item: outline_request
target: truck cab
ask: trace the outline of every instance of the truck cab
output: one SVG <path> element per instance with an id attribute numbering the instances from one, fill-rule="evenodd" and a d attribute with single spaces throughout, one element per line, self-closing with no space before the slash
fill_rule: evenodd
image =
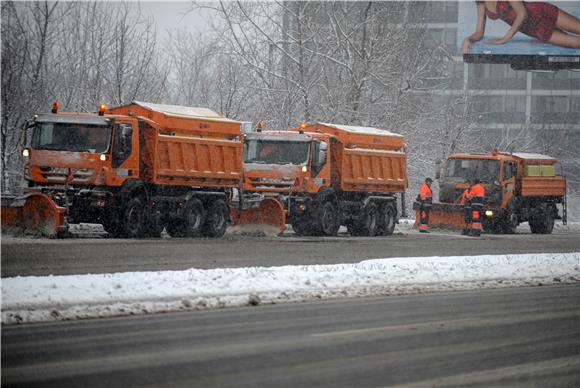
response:
<path id="1" fill-rule="evenodd" d="M 71 187 L 96 186 L 121 186 L 129 177 L 139 177 L 139 139 L 138 124 L 135 118 L 99 115 L 39 114 L 30 122 L 31 132 L 29 147 L 22 152 L 28 158 L 25 169 L 25 177 L 29 182 L 29 187 L 47 187 L 66 184 Z"/>
<path id="2" fill-rule="evenodd" d="M 555 219 L 562 219 L 566 223 L 566 180 L 557 159 L 546 155 L 520 152 L 512 153 L 494 151 L 489 154 L 451 154 L 440 168 L 438 175 L 440 191 L 439 201 L 434 208 L 442 213 L 442 219 L 446 219 L 445 213 L 460 212 L 459 205 L 462 193 L 468 186 L 469 179 L 476 178 L 480 180 L 485 189 L 486 197 L 486 216 L 483 223 L 486 230 L 501 233 L 514 233 L 518 224 L 528 220 L 533 233 L 551 233 Z M 562 216 L 558 214 L 557 203 L 562 205 Z M 436 223 L 436 217 L 432 217 Z"/>
<path id="3" fill-rule="evenodd" d="M 285 131 L 270 131 L 257 133 L 247 134 L 244 143 L 244 169 L 245 175 L 244 190 L 269 193 L 287 194 L 291 192 L 317 193 L 323 185 L 329 185 L 330 173 L 329 157 L 330 149 L 330 136 L 318 134 L 309 134 Z"/>

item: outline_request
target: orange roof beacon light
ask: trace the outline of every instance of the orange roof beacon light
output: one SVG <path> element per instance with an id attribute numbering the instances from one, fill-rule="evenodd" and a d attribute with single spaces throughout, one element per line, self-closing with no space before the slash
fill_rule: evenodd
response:
<path id="1" fill-rule="evenodd" d="M 299 132 L 300 134 L 304 134 L 304 129 L 306 128 L 306 124 L 303 120 L 300 124 L 300 128 Z"/>
<path id="2" fill-rule="evenodd" d="M 262 131 L 264 127 L 265 126 L 263 121 L 261 119 L 257 124 L 256 131 L 258 132 L 262 132 Z"/>
<path id="3" fill-rule="evenodd" d="M 59 110 L 60 105 L 58 101 L 54 101 L 52 105 L 52 110 L 50 111 L 54 114 L 58 113 L 58 108 Z"/>
<path id="4" fill-rule="evenodd" d="M 99 116 L 103 116 L 105 111 L 107 107 L 106 108 L 106 104 L 102 103 L 99 106 L 98 114 Z"/>

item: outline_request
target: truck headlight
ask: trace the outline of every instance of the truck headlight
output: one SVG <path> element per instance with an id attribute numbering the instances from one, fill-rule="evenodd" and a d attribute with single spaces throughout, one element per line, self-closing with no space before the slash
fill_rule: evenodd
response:
<path id="1" fill-rule="evenodd" d="M 307 166 L 303 166 L 302 168 L 302 172 L 306 173 L 308 170 Z"/>
<path id="2" fill-rule="evenodd" d="M 29 157 L 30 153 L 30 150 L 26 148 L 22 149 L 22 156 L 27 157 Z"/>
<path id="3" fill-rule="evenodd" d="M 100 154 L 100 157 L 99 157 L 101 161 L 106 161 L 107 159 L 107 155 L 105 154 Z"/>
<path id="4" fill-rule="evenodd" d="M 490 210 L 486 210 L 485 212 L 485 216 L 489 217 L 493 217 L 493 211 Z"/>

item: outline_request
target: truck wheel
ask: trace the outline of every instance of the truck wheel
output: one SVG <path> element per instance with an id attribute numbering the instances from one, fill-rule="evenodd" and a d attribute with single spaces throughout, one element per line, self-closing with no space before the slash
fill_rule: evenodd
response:
<path id="1" fill-rule="evenodd" d="M 165 224 L 165 228 L 170 236 L 174 238 L 185 237 L 184 228 L 183 222 L 174 219 L 170 221 Z"/>
<path id="2" fill-rule="evenodd" d="M 104 229 L 109 235 L 109 237 L 116 238 L 122 237 L 123 231 L 121 226 L 117 215 L 115 215 L 111 214 L 107 216 L 107 219 L 103 220 L 103 224 L 102 224 Z"/>
<path id="3" fill-rule="evenodd" d="M 352 220 L 346 222 L 346 225 L 348 233 L 352 235 L 350 236 L 361 236 L 361 231 L 360 231 L 358 223 Z"/>
<path id="4" fill-rule="evenodd" d="M 384 204 L 380 209 L 378 216 L 379 216 L 379 235 L 387 236 L 388 235 L 392 235 L 394 231 L 395 227 L 395 210 L 392 205 L 388 204 Z"/>
<path id="5" fill-rule="evenodd" d="M 537 219 L 530 219 L 529 222 L 530 228 L 532 233 L 537 234 L 551 234 L 553 230 L 555 219 L 555 213 L 553 208 L 547 208 L 544 213 L 544 217 Z"/>
<path id="6" fill-rule="evenodd" d="M 139 238 L 144 236 L 145 212 L 144 204 L 140 197 L 134 197 L 126 204 L 123 214 L 123 227 L 122 233 L 124 237 L 133 238 Z"/>
<path id="7" fill-rule="evenodd" d="M 322 204 L 319 211 L 318 224 L 318 229 L 321 235 L 326 236 L 336 236 L 340 226 L 336 207 L 331 201 L 327 201 Z"/>
<path id="8" fill-rule="evenodd" d="M 292 227 L 295 233 L 300 236 L 310 236 L 312 233 L 309 222 L 308 218 L 304 216 L 301 217 L 301 218 L 297 220 L 292 223 Z"/>
<path id="9" fill-rule="evenodd" d="M 229 211 L 226 203 L 222 200 L 218 199 L 211 204 L 208 209 L 206 217 L 204 226 L 202 232 L 204 236 L 213 237 L 220 237 L 224 235 L 227 228 L 227 224 Z"/>
<path id="10" fill-rule="evenodd" d="M 372 204 L 366 209 L 362 220 L 355 222 L 355 228 L 358 229 L 358 235 L 363 236 L 369 236 L 371 237 L 376 236 L 379 230 L 379 220 L 378 209 L 376 205 Z"/>
<path id="11" fill-rule="evenodd" d="M 147 226 L 146 235 L 149 237 L 156 238 L 160 238 L 162 232 L 164 228 L 163 224 L 150 220 Z"/>
<path id="12" fill-rule="evenodd" d="M 186 203 L 183 212 L 182 224 L 183 226 L 183 236 L 188 237 L 196 237 L 201 235 L 204 224 L 204 210 L 203 205 L 199 199 L 195 198 L 190 198 Z"/>
<path id="13" fill-rule="evenodd" d="M 515 234 L 517 229 L 518 224 L 518 220 L 517 215 L 514 211 L 508 208 L 506 215 L 504 217 L 502 224 L 503 229 L 503 233 L 508 234 Z"/>

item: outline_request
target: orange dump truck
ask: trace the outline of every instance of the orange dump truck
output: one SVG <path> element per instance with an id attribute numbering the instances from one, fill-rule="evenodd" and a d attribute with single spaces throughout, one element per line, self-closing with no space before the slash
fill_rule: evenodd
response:
<path id="1" fill-rule="evenodd" d="M 520 223 L 528 221 L 532 233 L 547 234 L 552 232 L 555 219 L 562 219 L 566 224 L 566 179 L 556 158 L 544 155 L 532 153 L 510 153 L 494 151 L 490 154 L 451 154 L 442 165 L 438 175 L 440 191 L 438 203 L 434 203 L 430 215 L 429 225 L 465 229 L 463 206 L 459 204 L 462 193 L 467 188 L 469 179 L 478 178 L 485 188 L 485 209 L 483 220 L 483 227 L 486 232 L 513 234 Z M 562 216 L 559 215 L 558 204 L 562 209 Z"/>
<path id="2" fill-rule="evenodd" d="M 242 156 L 241 123 L 221 117 L 208 109 L 135 102 L 128 105 L 105 110 L 102 106 L 98 114 L 61 113 L 39 114 L 30 123 L 32 134 L 28 147 L 22 151 L 27 158 L 25 174 L 30 186 L 24 196 L 3 207 L 2 224 L 13 224 L 51 236 L 66 232 L 69 223 L 101 223 L 111 235 L 128 237 L 159 236 L 164 227 L 172 237 L 204 235 L 216 237 L 224 234 L 229 216 L 229 200 L 231 189 L 240 185 L 242 176 Z"/>
<path id="3" fill-rule="evenodd" d="M 262 131 L 246 134 L 244 142 L 244 179 L 241 209 L 233 209 L 233 223 L 264 223 L 277 224 L 282 231 L 287 221 L 298 235 L 336 235 L 340 226 L 344 224 L 352 235 L 378 236 L 392 234 L 398 218 L 396 193 L 403 193 L 407 187 L 406 158 L 405 146 L 401 135 L 374 128 L 318 123 L 286 131 Z"/>

